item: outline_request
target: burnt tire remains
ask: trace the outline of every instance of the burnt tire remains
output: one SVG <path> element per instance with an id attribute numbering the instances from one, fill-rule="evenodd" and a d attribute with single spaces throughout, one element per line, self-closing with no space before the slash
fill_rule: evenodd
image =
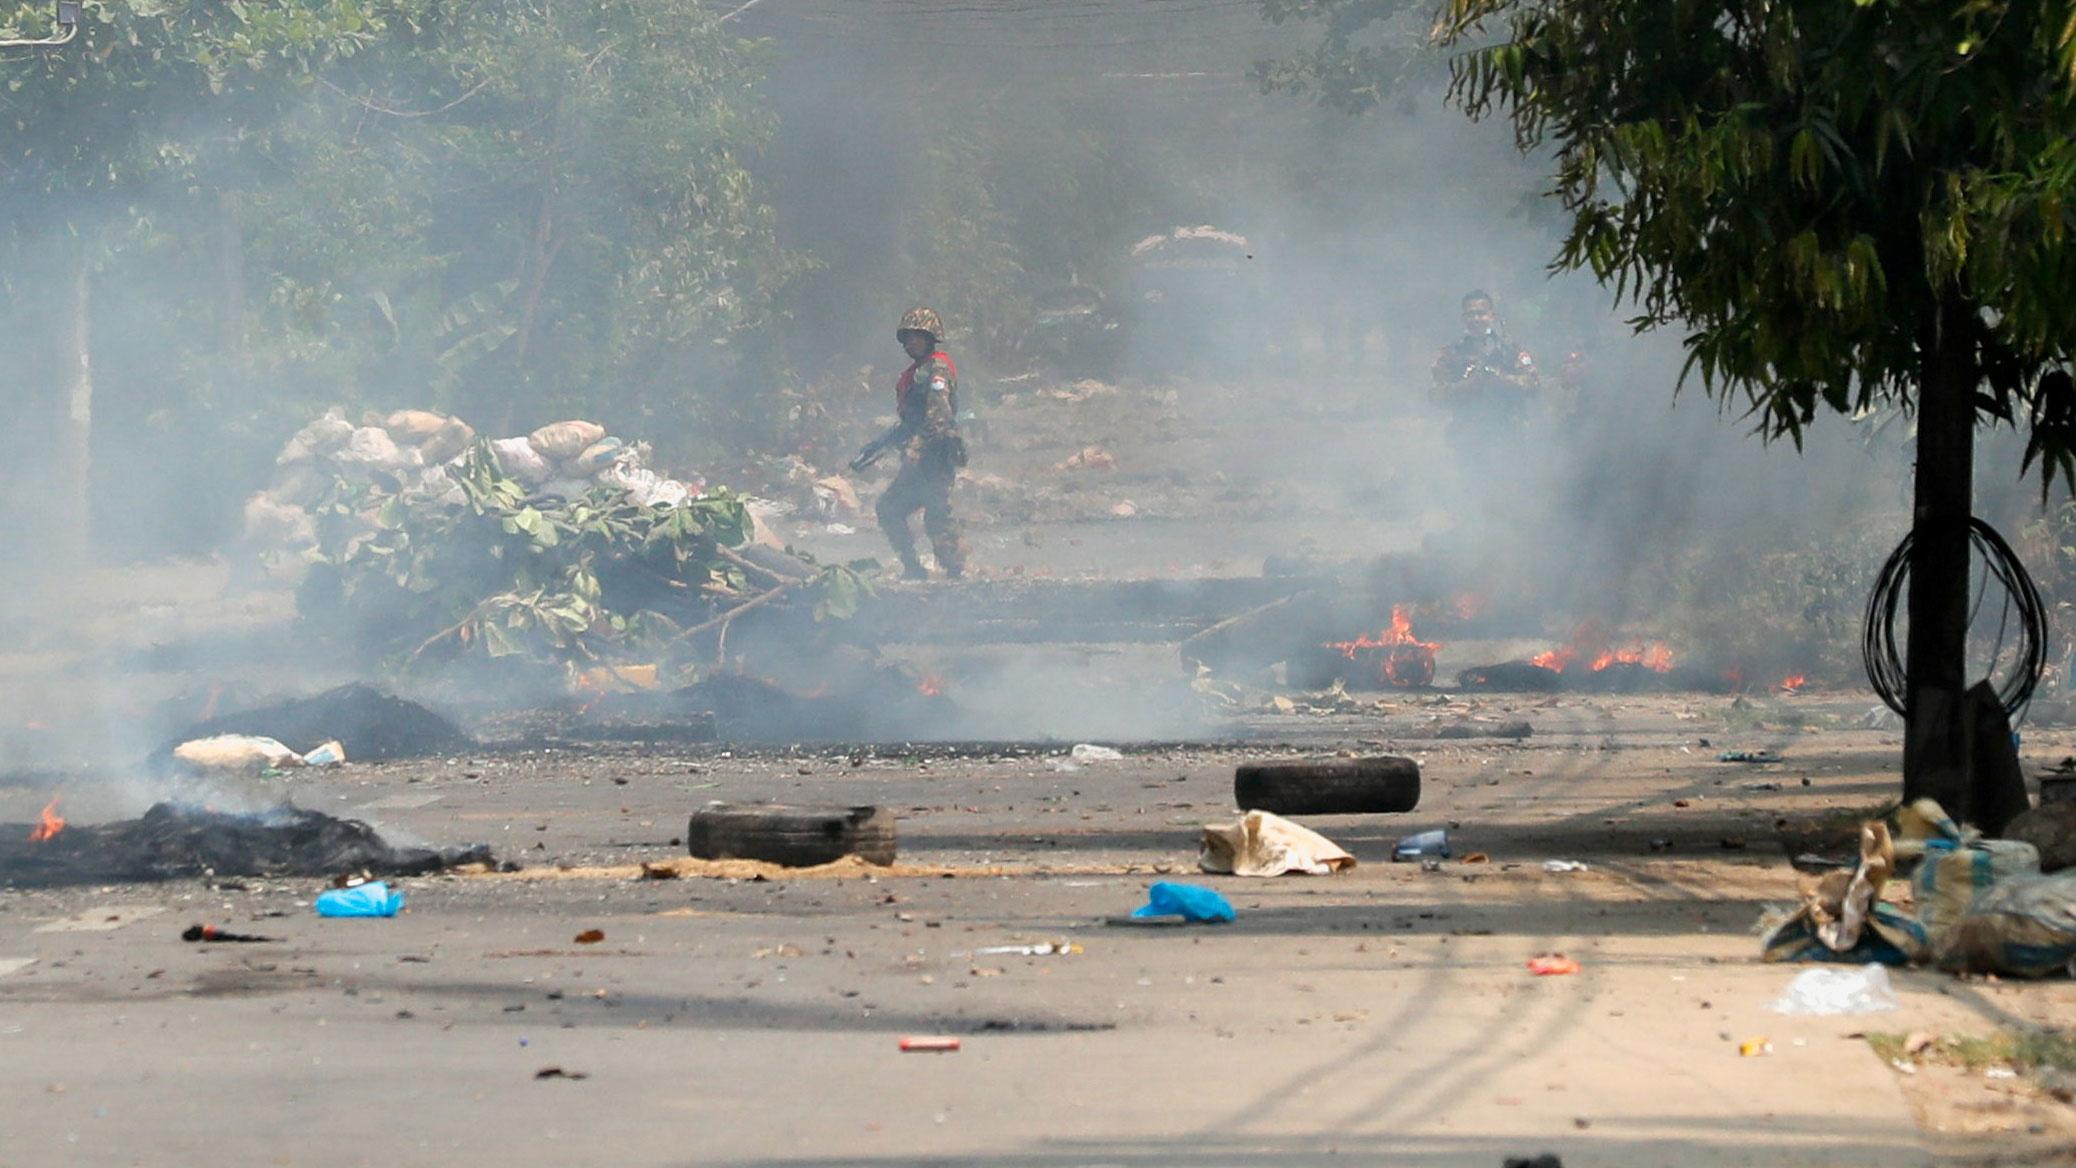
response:
<path id="1" fill-rule="evenodd" d="M 1237 806 L 1243 810 L 1262 810 L 1283 815 L 1392 813 L 1412 811 L 1417 806 L 1420 794 L 1420 775 L 1417 762 L 1399 756 L 1374 756 L 1350 759 L 1341 758 L 1241 764 L 1236 770 L 1234 787 Z"/>
<path id="2" fill-rule="evenodd" d="M 872 864 L 890 865 L 896 856 L 895 814 L 878 807 L 821 808 L 774 805 L 747 806 L 716 803 L 692 814 L 687 831 L 687 850 L 692 857 L 712 860 L 739 859 L 758 860 L 790 867 L 808 867 L 828 863 L 853 854 Z"/>

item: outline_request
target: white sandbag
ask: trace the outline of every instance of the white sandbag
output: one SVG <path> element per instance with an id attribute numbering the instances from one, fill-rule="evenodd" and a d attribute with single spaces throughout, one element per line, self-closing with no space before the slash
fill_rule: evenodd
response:
<path id="1" fill-rule="evenodd" d="M 314 546 L 316 542 L 313 518 L 305 509 L 274 498 L 268 492 L 257 492 L 248 499 L 243 509 L 244 537 L 251 544 L 260 548 L 294 550 Z"/>
<path id="2" fill-rule="evenodd" d="M 454 476 L 449 473 L 446 465 L 424 467 L 404 475 L 400 493 L 413 501 L 448 506 L 459 506 L 467 503 L 467 496 Z"/>
<path id="3" fill-rule="evenodd" d="M 1247 812 L 1235 823 L 1205 826 L 1200 848 L 1199 867 L 1206 872 L 1258 877 L 1271 877 L 1293 872 L 1320 876 L 1355 866 L 1356 860 L 1344 850 L 1316 832 L 1272 814 L 1259 810 Z"/>
<path id="4" fill-rule="evenodd" d="M 296 432 L 284 446 L 276 460 L 278 466 L 304 462 L 336 452 L 345 446 L 354 429 L 339 408 L 335 407 Z"/>
<path id="5" fill-rule="evenodd" d="M 581 420 L 566 420 L 541 427 L 528 436 L 527 440 L 535 450 L 548 459 L 559 462 L 574 459 L 607 435 L 604 427 L 592 422 Z"/>
<path id="6" fill-rule="evenodd" d="M 528 438 L 515 438 L 496 439 L 490 444 L 502 470 L 508 476 L 529 487 L 537 487 L 549 480 L 552 470 L 549 461 L 533 448 Z"/>
<path id="7" fill-rule="evenodd" d="M 226 734 L 184 742 L 175 748 L 172 754 L 176 760 L 195 770 L 209 772 L 255 772 L 269 767 L 278 768 L 303 766 L 302 757 L 282 743 L 271 738 L 249 735 Z"/>
<path id="8" fill-rule="evenodd" d="M 458 419 L 448 419 L 440 428 L 421 441 L 418 448 L 424 462 L 429 465 L 443 463 L 464 451 L 476 438 L 473 428 Z"/>
<path id="9" fill-rule="evenodd" d="M 447 417 L 430 411 L 411 409 L 393 411 L 383 419 L 382 426 L 399 445 L 418 445 L 444 427 L 450 421 Z"/>
<path id="10" fill-rule="evenodd" d="M 318 503 L 334 483 L 335 477 L 330 470 L 316 463 L 306 461 L 287 465 L 280 468 L 266 493 L 279 502 L 295 507 L 308 508 Z"/>
<path id="11" fill-rule="evenodd" d="M 350 474 L 355 470 L 393 472 L 420 466 L 424 462 L 416 449 L 400 448 L 385 430 L 379 427 L 369 426 L 353 430 L 344 447 L 336 456 L 341 469 Z"/>
<path id="12" fill-rule="evenodd" d="M 574 475 L 587 478 L 596 475 L 619 456 L 625 447 L 620 439 L 608 436 L 590 445 L 568 464 L 567 469 Z"/>
<path id="13" fill-rule="evenodd" d="M 685 484 L 662 477 L 652 470 L 625 463 L 613 463 L 600 472 L 596 479 L 600 485 L 625 491 L 633 503 L 642 506 L 678 507 L 686 502 L 693 494 Z"/>

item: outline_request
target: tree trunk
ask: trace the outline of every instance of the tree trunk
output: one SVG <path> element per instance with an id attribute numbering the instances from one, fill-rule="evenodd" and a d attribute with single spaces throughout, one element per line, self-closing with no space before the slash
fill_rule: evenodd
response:
<path id="1" fill-rule="evenodd" d="M 57 551 L 65 565 L 77 566 L 85 564 L 90 543 L 92 402 L 93 394 L 90 323 L 90 264 L 83 244 L 74 249 L 66 317 L 67 333 L 62 365 L 68 380 L 63 434 L 59 444 L 61 464 L 56 485 Z"/>
<path id="2" fill-rule="evenodd" d="M 1964 700 L 1971 552 L 1968 526 L 1972 513 L 1974 401 L 1977 377 L 1972 358 L 1963 345 L 1967 307 L 1949 294 L 1941 303 L 1938 324 L 1925 345 L 1918 409 L 1918 433 L 1908 605 L 1906 726 L 1904 768 L 1904 798 L 1935 798 L 1951 815 L 1966 819 L 1970 804 L 1969 738 Z"/>

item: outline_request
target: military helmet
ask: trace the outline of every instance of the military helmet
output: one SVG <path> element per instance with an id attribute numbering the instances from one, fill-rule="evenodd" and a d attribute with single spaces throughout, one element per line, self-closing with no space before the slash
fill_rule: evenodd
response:
<path id="1" fill-rule="evenodd" d="M 934 339 L 942 340 L 945 334 L 941 319 L 935 311 L 927 307 L 914 307 L 904 313 L 897 328 L 897 337 L 902 333 L 913 331 L 927 332 Z"/>

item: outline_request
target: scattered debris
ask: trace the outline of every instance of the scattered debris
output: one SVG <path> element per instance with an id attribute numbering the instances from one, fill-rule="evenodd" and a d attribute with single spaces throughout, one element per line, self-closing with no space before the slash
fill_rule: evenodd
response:
<path id="1" fill-rule="evenodd" d="M 1055 471 L 1090 470 L 1114 470 L 1117 464 L 1115 456 L 1101 446 L 1089 445 L 1083 447 L 1054 467 Z"/>
<path id="2" fill-rule="evenodd" d="M 899 1041 L 899 1049 L 904 1052 L 931 1053 L 947 1053 L 956 1052 L 961 1049 L 961 1040 L 954 1036 L 904 1036 Z"/>
<path id="3" fill-rule="evenodd" d="M 279 938 L 228 931 L 212 925 L 196 924 L 189 927 L 181 934 L 182 940 L 191 943 L 264 943 L 278 941 Z"/>
<path id="4" fill-rule="evenodd" d="M 406 902 L 402 891 L 393 891 L 382 881 L 371 881 L 348 888 L 327 890 L 316 898 L 315 910 L 319 916 L 330 918 L 383 918 L 394 917 Z"/>
<path id="5" fill-rule="evenodd" d="M 1320 834 L 1268 812 L 1251 810 L 1234 823 L 1205 826 L 1200 846 L 1199 867 L 1208 873 L 1256 877 L 1271 877 L 1291 873 L 1326 875 L 1356 866 L 1354 857 Z"/>
<path id="6" fill-rule="evenodd" d="M 1728 763 L 1743 763 L 1752 764 L 1777 763 L 1782 761 L 1782 756 L 1773 750 L 1759 749 L 1757 750 L 1725 750 L 1719 753 L 1718 761 Z"/>
<path id="7" fill-rule="evenodd" d="M 1581 966 L 1577 961 L 1561 954 L 1549 954 L 1531 958 L 1526 964 L 1526 968 L 1535 976 L 1561 976 L 1579 973 Z"/>
<path id="8" fill-rule="evenodd" d="M 1775 1012 L 1786 1015 L 1834 1016 L 1873 1013 L 1897 1009 L 1899 1004 L 1885 967 L 1878 963 L 1868 963 L 1856 969 L 1818 967 L 1805 970 L 1798 974 L 1771 1007 Z"/>
<path id="9" fill-rule="evenodd" d="M 583 945 L 596 944 L 605 941 L 605 934 L 603 930 L 592 928 L 578 933 L 573 939 L 573 943 Z"/>
<path id="10" fill-rule="evenodd" d="M 1228 901 L 1216 891 L 1201 886 L 1162 881 L 1150 886 L 1148 903 L 1131 913 L 1134 919 L 1147 920 L 1171 917 L 1194 923 L 1227 923 L 1236 919 L 1236 912 Z"/>
<path id="11" fill-rule="evenodd" d="M 972 956 L 1040 956 L 1081 954 L 1084 950 L 1082 946 L 1064 941 L 1032 944 L 984 947 L 974 950 Z"/>
<path id="12" fill-rule="evenodd" d="M 1488 725 L 1471 722 L 1456 723 L 1439 728 L 1434 735 L 1435 739 L 1449 740 L 1485 737 L 1518 740 L 1531 737 L 1533 733 L 1532 725 L 1524 721 L 1511 721 Z"/>
<path id="13" fill-rule="evenodd" d="M 1566 873 L 1588 871 L 1588 865 L 1583 862 L 1553 859 L 1544 862 L 1542 866 L 1545 872 L 1554 873 Z"/>
<path id="14" fill-rule="evenodd" d="M 1740 1057 L 1761 1057 L 1772 1053 L 1773 1047 L 1769 1039 L 1763 1036 L 1743 1040 L 1739 1046 Z"/>
<path id="15" fill-rule="evenodd" d="M 1394 846 L 1392 857 L 1394 862 L 1426 858 L 1449 858 L 1451 853 L 1446 829 L 1436 829 L 1400 839 Z"/>
<path id="16" fill-rule="evenodd" d="M 577 1081 L 589 1079 L 589 1072 L 571 1071 L 559 1066 L 548 1066 L 535 1071 L 534 1080 L 563 1079 Z"/>
<path id="17" fill-rule="evenodd" d="M 1121 761 L 1124 757 L 1121 752 L 1113 748 L 1089 744 L 1076 744 L 1069 753 L 1070 759 L 1079 764 L 1086 764 L 1101 761 Z"/>
<path id="18" fill-rule="evenodd" d="M 1560 1158 L 1553 1153 L 1544 1153 L 1531 1158 L 1509 1157 L 1503 1163 L 1502 1168 L 1563 1168 Z"/>

